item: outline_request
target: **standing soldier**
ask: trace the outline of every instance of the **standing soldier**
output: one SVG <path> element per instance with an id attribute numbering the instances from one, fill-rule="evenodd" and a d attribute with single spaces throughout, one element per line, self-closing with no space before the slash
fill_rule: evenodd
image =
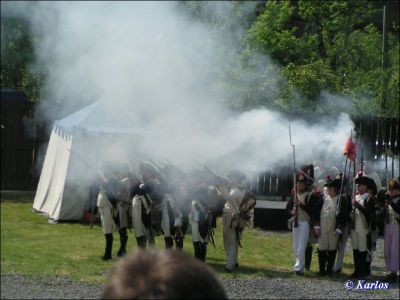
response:
<path id="1" fill-rule="evenodd" d="M 179 234 L 178 239 L 182 241 L 175 241 L 177 248 L 183 248 L 183 242 L 186 233 L 190 223 L 189 218 L 191 210 L 191 199 L 189 193 L 187 179 L 181 179 L 180 183 L 176 192 L 175 197 L 179 212 L 181 213 L 181 218 L 182 224 L 179 228 Z M 181 245 L 182 247 L 180 247 L 180 243 Z"/>
<path id="2" fill-rule="evenodd" d="M 104 260 L 112 260 L 112 255 L 113 233 L 117 228 L 114 219 L 117 203 L 115 192 L 115 183 L 113 178 L 104 178 L 102 183 L 100 187 L 99 194 L 97 200 L 97 204 L 100 215 L 102 226 L 103 232 L 105 236 L 106 243 L 104 256 L 101 258 Z"/>
<path id="3" fill-rule="evenodd" d="M 346 225 L 346 215 L 348 211 L 347 198 L 344 194 L 340 195 L 342 180 L 341 174 L 339 174 L 332 180 L 328 179 L 325 185 L 327 189 L 327 194 L 323 199 L 323 203 L 320 215 L 320 225 L 321 229 L 318 241 L 319 275 L 323 276 L 328 275 L 330 276 L 332 271 L 335 260 L 337 250 L 340 236 L 343 232 Z"/>
<path id="4" fill-rule="evenodd" d="M 194 191 L 193 195 L 191 215 L 192 240 L 194 249 L 194 253 L 195 257 L 205 262 L 206 258 L 207 250 L 209 226 L 209 221 L 210 215 L 207 209 L 207 186 L 204 182 Z"/>
<path id="5" fill-rule="evenodd" d="M 183 225 L 183 214 L 181 213 L 178 201 L 174 192 L 174 186 L 178 186 L 178 182 L 168 184 L 162 203 L 162 218 L 161 225 L 162 231 L 164 235 L 165 244 L 165 248 L 172 248 L 175 241 L 176 248 L 181 249 L 183 248 L 183 240 L 184 236 Z"/>
<path id="6" fill-rule="evenodd" d="M 221 190 L 225 203 L 222 216 L 223 234 L 224 247 L 227 263 L 224 269 L 227 272 L 231 272 L 239 266 L 238 261 L 238 248 L 240 244 L 241 235 L 245 224 L 241 218 L 241 205 L 244 198 L 245 198 L 246 192 L 243 184 L 246 177 L 243 173 L 237 170 L 232 170 L 228 173 L 229 185 L 228 189 L 225 184 L 221 186 Z M 247 197 L 255 200 L 255 195 Z"/>
<path id="7" fill-rule="evenodd" d="M 350 278 L 357 278 L 367 276 L 368 270 L 368 264 L 367 260 L 370 260 L 369 254 L 371 250 L 370 246 L 370 242 L 368 242 L 368 237 L 370 237 L 370 228 L 371 220 L 374 214 L 375 207 L 370 195 L 367 190 L 376 188 L 374 181 L 369 177 L 360 175 L 354 180 L 357 185 L 358 192 L 352 202 L 352 206 L 351 239 L 353 249 L 354 271 L 350 276 Z"/>
<path id="8" fill-rule="evenodd" d="M 374 253 L 376 250 L 377 232 L 376 219 L 377 199 L 377 186 L 374 179 L 372 177 L 368 188 L 368 192 L 370 195 L 369 201 L 370 201 L 371 212 L 369 226 L 369 233 L 367 237 L 367 242 L 368 254 L 366 262 L 366 274 L 367 276 L 371 275 L 371 264 L 373 259 Z"/>
<path id="9" fill-rule="evenodd" d="M 140 169 L 141 177 L 139 181 L 133 187 L 130 194 L 130 198 L 132 199 L 132 222 L 138 247 L 145 248 L 147 244 L 152 245 L 152 241 L 154 241 L 154 233 L 152 227 L 152 218 L 153 196 L 158 188 L 159 182 L 156 177 L 156 172 L 152 166 L 148 164 L 140 164 L 139 169 Z"/>
<path id="10" fill-rule="evenodd" d="M 306 249 L 309 239 L 310 231 L 310 224 L 313 228 L 313 233 L 317 238 L 320 233 L 320 228 L 319 223 L 321 202 L 319 197 L 318 197 L 310 190 L 313 182 L 312 177 L 308 175 L 306 176 L 305 172 L 301 171 L 296 175 L 296 189 L 297 193 L 295 193 L 292 199 L 290 199 L 287 205 L 287 209 L 291 212 L 293 222 L 291 223 L 293 236 L 293 248 L 296 259 L 294 267 L 294 273 L 297 275 L 304 275 Z"/>
<path id="11" fill-rule="evenodd" d="M 397 273 L 399 270 L 399 237 L 400 233 L 399 229 L 400 217 L 400 178 L 390 180 L 389 185 L 389 193 L 386 197 L 386 205 L 385 226 L 384 249 L 384 253 L 386 268 L 390 273 L 387 275 L 386 280 L 391 283 L 395 283 L 397 280 Z"/>
<path id="12" fill-rule="evenodd" d="M 130 224 L 131 214 L 131 200 L 129 192 L 130 192 L 132 183 L 136 181 L 133 177 L 133 174 L 130 173 L 128 166 L 121 166 L 119 174 L 118 187 L 117 215 L 116 219 L 116 223 L 118 227 L 118 231 L 120 236 L 120 247 L 117 253 L 117 256 L 121 257 L 126 254 L 126 247 L 128 239 L 128 234 L 127 230 Z"/>
<path id="13" fill-rule="evenodd" d="M 336 260 L 332 271 L 338 274 L 340 274 L 342 270 L 343 263 L 346 246 L 348 240 L 350 236 L 351 218 L 352 207 L 351 200 L 351 196 L 348 191 L 344 190 L 344 197 L 341 204 L 343 207 L 339 214 L 341 215 L 340 220 L 342 227 L 339 229 L 342 231 L 339 237 L 337 253 Z"/>

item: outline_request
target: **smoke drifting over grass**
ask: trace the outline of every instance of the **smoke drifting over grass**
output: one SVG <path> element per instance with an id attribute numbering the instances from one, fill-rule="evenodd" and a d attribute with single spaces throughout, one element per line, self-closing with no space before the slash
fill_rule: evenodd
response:
<path id="1" fill-rule="evenodd" d="M 225 45 L 230 48 L 235 42 L 220 37 L 229 37 L 218 33 L 218 28 L 209 28 L 183 14 L 174 2 L 66 2 L 2 3 L 2 14 L 18 14 L 29 18 L 33 30 L 38 37 L 35 46 L 37 56 L 36 67 L 47 72 L 43 101 L 57 101 L 68 105 L 77 101 L 88 105 L 100 99 L 107 105 L 122 112 L 114 117 L 117 124 L 122 120 L 148 132 L 143 136 L 119 143 L 114 142 L 111 147 L 104 146 L 105 158 L 117 160 L 125 156 L 132 161 L 149 157 L 155 160 L 167 160 L 184 168 L 196 167 L 194 160 L 219 169 L 239 168 L 247 173 L 270 170 L 281 164 L 291 164 L 292 148 L 289 143 L 288 120 L 279 113 L 263 109 L 252 110 L 240 113 L 231 111 L 223 105 L 231 99 L 224 99 L 221 95 L 232 95 L 232 91 L 224 91 L 216 84 L 225 66 L 233 61 L 234 54 L 223 50 Z M 293 142 L 296 146 L 298 162 L 312 162 L 319 159 L 342 159 L 342 150 L 353 126 L 348 116 L 343 114 L 336 119 L 313 125 L 298 120 L 291 121 Z M 223 16 L 231 3 L 217 3 L 217 10 L 212 9 L 214 4 L 209 3 L 209 10 Z M 106 116 L 98 115 L 96 120 L 100 125 Z M 239 28 L 232 37 L 242 33 Z M 129 149 L 123 155 L 121 148 Z M 263 64 L 270 59 L 263 57 Z M 108 145 L 103 138 L 102 145 Z"/>

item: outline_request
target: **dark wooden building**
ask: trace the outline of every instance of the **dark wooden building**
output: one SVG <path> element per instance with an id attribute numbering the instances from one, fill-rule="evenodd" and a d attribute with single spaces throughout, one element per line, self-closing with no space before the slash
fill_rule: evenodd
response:
<path id="1" fill-rule="evenodd" d="M 59 105 L 55 104 L 46 104 L 46 113 L 52 117 L 47 119 L 40 117 L 40 121 L 36 111 L 39 104 L 29 101 L 23 92 L 13 89 L 1 88 L 1 190 L 24 191 L 32 191 L 36 190 L 51 130 L 52 125 L 56 118 L 63 117 L 60 113 Z"/>
<path id="2" fill-rule="evenodd" d="M 34 170 L 35 138 L 35 125 L 32 118 L 33 114 L 33 109 L 34 103 L 29 101 L 24 93 L 11 89 L 1 89 L 1 190 L 35 190 L 37 182 L 35 177 Z"/>

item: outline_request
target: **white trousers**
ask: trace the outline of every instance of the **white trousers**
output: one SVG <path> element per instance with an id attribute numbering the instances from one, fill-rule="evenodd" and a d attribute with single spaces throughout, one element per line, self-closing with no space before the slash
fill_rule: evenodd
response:
<path id="1" fill-rule="evenodd" d="M 302 272 L 304 271 L 305 261 L 305 251 L 307 244 L 309 236 L 310 230 L 310 225 L 308 221 L 298 221 L 298 227 L 294 227 L 294 222 L 293 225 L 293 231 L 292 229 L 293 237 L 293 246 L 294 256 L 296 257 L 296 261 L 294 267 L 294 271 L 298 271 Z"/>
<path id="2" fill-rule="evenodd" d="M 142 196 L 135 195 L 133 199 L 132 200 L 132 222 L 134 230 L 135 236 L 137 238 L 144 236 L 147 238 L 149 237 L 149 231 L 145 226 L 143 223 L 142 218 L 142 212 L 141 214 L 142 208 L 142 203 L 141 198 Z"/>
<path id="3" fill-rule="evenodd" d="M 128 226 L 128 212 L 130 208 L 128 203 L 124 202 L 119 202 L 118 205 L 119 222 L 119 227 L 120 229 L 127 228 Z"/>
<path id="4" fill-rule="evenodd" d="M 102 225 L 103 233 L 106 234 L 112 234 L 116 229 L 116 228 L 113 217 L 111 208 L 106 206 L 101 206 L 103 207 L 99 207 L 99 211 Z"/>
<path id="5" fill-rule="evenodd" d="M 320 235 L 318 239 L 318 250 L 325 251 L 327 250 L 332 251 L 337 250 L 338 246 L 338 235 L 335 234 L 335 219 L 329 218 L 325 218 L 327 219 L 321 219 L 320 226 L 321 230 Z"/>
<path id="6" fill-rule="evenodd" d="M 361 229 L 357 230 L 351 230 L 351 239 L 352 247 L 354 250 L 358 250 L 361 252 L 367 251 L 367 239 L 368 231 Z"/>
<path id="7" fill-rule="evenodd" d="M 223 232 L 223 236 L 224 248 L 227 262 L 226 267 L 232 271 L 235 267 L 236 263 L 238 263 L 238 242 L 235 228 L 231 228 L 230 226 L 232 218 L 232 214 L 230 212 L 226 213 L 224 212 L 223 217 L 222 215 Z"/>

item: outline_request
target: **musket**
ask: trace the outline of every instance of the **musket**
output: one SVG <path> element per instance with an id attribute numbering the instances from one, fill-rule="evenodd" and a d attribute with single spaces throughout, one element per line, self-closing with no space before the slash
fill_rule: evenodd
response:
<path id="1" fill-rule="evenodd" d="M 392 162 L 391 173 L 391 178 L 394 178 L 394 167 L 395 163 L 394 165 L 395 160 L 395 156 L 393 154 L 392 158 Z"/>
<path id="2" fill-rule="evenodd" d="M 229 180 L 222 177 L 216 174 L 210 169 L 206 166 L 202 164 L 201 165 L 198 161 L 194 160 L 194 162 L 204 169 L 206 172 L 207 173 L 217 179 L 217 180 L 222 182 L 225 183 L 229 182 Z"/>
<path id="3" fill-rule="evenodd" d="M 352 160 L 350 160 L 349 165 L 348 172 L 347 170 L 347 175 L 346 190 L 345 188 L 346 192 L 346 195 L 352 194 L 350 192 L 350 173 L 352 169 L 353 165 L 352 164 Z M 355 162 L 354 163 L 355 165 Z"/>
<path id="4" fill-rule="evenodd" d="M 211 219 L 214 217 L 213 214 L 209 220 L 208 229 L 208 239 L 212 245 L 213 245 L 215 249 L 216 248 L 215 244 L 214 235 L 214 229 L 212 228 L 212 224 L 211 224 L 213 220 Z"/>
<path id="5" fill-rule="evenodd" d="M 353 182 L 352 199 L 355 199 L 356 193 L 356 186 L 355 182 L 356 176 L 356 154 L 355 154 L 353 170 Z M 356 207 L 352 206 L 351 217 L 351 229 L 355 229 L 352 227 L 356 225 L 354 223 L 355 213 L 355 208 Z M 360 122 L 360 129 L 359 133 L 358 142 L 356 145 L 359 145 L 361 142 L 361 138 L 362 126 Z M 362 164 L 363 158 L 363 148 L 361 145 L 361 173 L 363 170 L 363 162 Z"/>
<path id="6" fill-rule="evenodd" d="M 295 146 L 292 142 L 291 131 L 290 122 L 289 125 L 289 131 L 290 145 L 292 146 L 293 152 L 293 173 L 294 191 L 294 208 L 295 212 L 294 221 L 294 227 L 298 227 L 298 220 L 297 216 L 298 206 L 297 184 L 296 179 L 296 167 L 295 150 Z M 293 218 L 294 217 L 290 218 L 293 219 Z"/>
<path id="7" fill-rule="evenodd" d="M 152 164 L 156 169 L 159 169 L 156 171 L 159 171 L 163 168 L 156 163 L 156 161 L 155 163 L 152 159 L 148 158 L 147 159 L 151 165 Z"/>
<path id="8" fill-rule="evenodd" d="M 390 148 L 389 150 L 392 157 L 391 175 L 391 178 L 394 178 L 394 153 L 392 151 L 392 143 L 391 145 L 392 135 L 394 134 L 393 130 L 394 132 L 393 126 L 390 126 L 389 141 L 389 148 Z"/>
<path id="9" fill-rule="evenodd" d="M 389 185 L 388 166 L 388 154 L 387 147 L 385 144 L 385 172 L 386 186 L 386 190 L 388 193 L 389 189 Z"/>
<path id="10" fill-rule="evenodd" d="M 361 172 L 363 175 L 363 158 L 364 154 L 363 156 L 364 150 L 363 152 L 363 147 L 361 147 Z"/>

